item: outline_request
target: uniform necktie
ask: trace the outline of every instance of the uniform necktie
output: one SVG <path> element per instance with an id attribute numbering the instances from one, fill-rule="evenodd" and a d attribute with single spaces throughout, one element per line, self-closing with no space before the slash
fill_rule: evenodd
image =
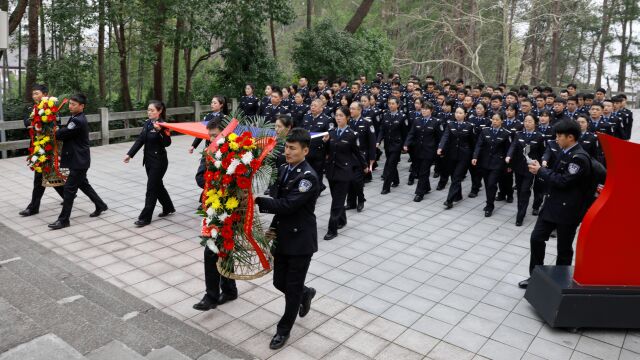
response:
<path id="1" fill-rule="evenodd" d="M 340 138 L 343 132 L 343 129 L 338 129 L 337 133 L 338 137 L 339 138 Z"/>
<path id="2" fill-rule="evenodd" d="M 492 128 L 493 135 L 496 136 L 498 131 L 498 130 L 494 128 L 493 130 Z"/>
<path id="3" fill-rule="evenodd" d="M 290 166 L 288 166 L 287 169 L 287 171 L 283 180 L 283 182 L 286 182 L 289 176 L 290 175 L 294 168 L 293 168 Z"/>

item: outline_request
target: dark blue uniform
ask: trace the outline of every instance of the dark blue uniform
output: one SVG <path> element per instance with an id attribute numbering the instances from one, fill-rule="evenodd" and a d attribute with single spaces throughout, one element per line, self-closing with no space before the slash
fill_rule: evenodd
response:
<path id="1" fill-rule="evenodd" d="M 66 126 L 59 128 L 56 132 L 56 139 L 63 141 L 63 146 L 61 152 L 60 167 L 69 169 L 69 175 L 64 186 L 64 197 L 63 208 L 57 220 L 64 224 L 68 224 L 74 201 L 78 188 L 94 203 L 96 210 L 103 211 L 107 209 L 107 206 L 98 195 L 89 183 L 86 176 L 88 170 L 90 166 L 90 153 L 89 128 L 87 120 L 83 112 L 70 117 Z"/>
<path id="2" fill-rule="evenodd" d="M 446 168 L 446 172 L 445 176 L 450 176 L 452 180 L 446 202 L 448 208 L 453 202 L 462 200 L 461 187 L 461 183 L 469 167 L 475 144 L 475 135 L 473 125 L 467 122 L 450 121 L 447 125 L 439 145 L 439 148 L 443 150 L 443 155 L 445 159 Z"/>
<path id="3" fill-rule="evenodd" d="M 246 95 L 241 97 L 239 104 L 239 109 L 247 116 L 254 116 L 258 114 L 260 110 L 260 102 L 258 98 L 252 95 L 247 97 Z"/>
<path id="4" fill-rule="evenodd" d="M 322 140 L 322 137 L 318 137 L 311 140 L 310 148 L 306 160 L 314 169 L 319 178 L 320 186 L 323 190 L 325 187 L 322 183 L 325 163 L 326 145 Z M 322 113 L 315 117 L 310 111 L 303 117 L 303 121 L 300 127 L 305 129 L 310 132 L 315 132 L 317 133 L 326 132 L 333 128 L 333 123 L 331 118 Z"/>
<path id="5" fill-rule="evenodd" d="M 276 233 L 276 237 L 273 243 L 272 250 L 274 257 L 274 264 L 273 285 L 285 295 L 285 311 L 277 326 L 277 334 L 285 336 L 289 334 L 297 316 L 302 302 L 313 290 L 304 286 L 306 276 L 312 256 L 318 250 L 317 239 L 317 227 L 315 213 L 315 205 L 320 192 L 319 179 L 312 167 L 305 160 L 294 167 L 287 164 L 280 166 L 277 179 L 273 198 L 259 197 L 255 200 L 260 212 L 275 214 L 270 226 Z"/>
<path id="6" fill-rule="evenodd" d="M 365 159 L 366 167 L 369 166 L 370 161 L 375 161 L 376 155 L 376 139 L 375 130 L 372 121 L 361 116 L 359 119 L 350 119 L 348 123 L 349 127 L 357 134 L 358 141 L 357 143 L 362 156 Z M 347 198 L 347 206 L 350 208 L 358 208 L 361 212 L 363 204 L 366 200 L 363 193 L 365 178 L 371 178 L 370 172 L 364 173 L 364 167 L 361 170 L 356 172 L 356 178 L 350 183 L 349 192 Z"/>
<path id="7" fill-rule="evenodd" d="M 439 121 L 434 117 L 425 118 L 421 116 L 414 119 L 410 130 L 405 141 L 404 146 L 413 148 L 413 160 L 412 164 L 415 169 L 418 181 L 415 194 L 420 197 L 415 200 L 421 200 L 423 196 L 431 191 L 429 179 L 430 169 L 436 157 L 436 153 L 443 128 Z"/>
<path id="8" fill-rule="evenodd" d="M 150 223 L 156 203 L 158 200 L 163 208 L 163 213 L 168 213 L 175 212 L 174 206 L 162 180 L 168 168 L 168 161 L 166 149 L 171 143 L 171 138 L 168 132 L 163 129 L 158 131 L 154 128 L 152 120 L 147 120 L 144 124 L 140 134 L 132 146 L 127 155 L 133 158 L 140 149 L 144 147 L 143 163 L 148 177 L 146 194 L 145 199 L 145 205 L 139 216 L 139 220 L 148 223 Z"/>
<path id="9" fill-rule="evenodd" d="M 388 193 L 391 185 L 397 186 L 399 183 L 399 176 L 397 166 L 399 162 L 406 131 L 406 116 L 399 111 L 395 113 L 387 112 L 383 114 L 379 132 L 377 138 L 377 143 L 384 141 L 384 147 L 386 159 L 383 174 L 384 179 L 382 191 Z"/>
<path id="10" fill-rule="evenodd" d="M 499 182 L 499 193 L 497 199 L 498 201 L 505 200 L 510 203 L 513 202 L 514 184 L 514 177 L 511 164 L 509 164 L 505 169 L 501 178 Z M 514 119 L 506 119 L 503 124 L 503 126 L 505 129 L 510 131 L 511 139 L 513 141 L 517 132 L 522 131 L 524 127 L 522 122 Z"/>
<path id="11" fill-rule="evenodd" d="M 482 179 L 482 173 L 478 167 L 471 165 L 469 168 L 469 173 L 471 177 L 471 189 L 469 197 L 476 197 L 481 187 Z M 491 122 L 490 118 L 486 117 L 481 117 L 473 114 L 468 117 L 468 122 L 474 125 L 474 131 L 477 137 L 479 137 L 483 130 L 483 129 L 491 127 Z"/>
<path id="12" fill-rule="evenodd" d="M 515 138 L 511 145 L 507 156 L 511 158 L 510 163 L 515 174 L 518 199 L 516 224 L 521 224 L 525 216 L 531 194 L 531 190 L 534 183 L 535 176 L 529 172 L 527 160 L 524 155 L 524 149 L 528 146 L 530 150 L 528 157 L 534 160 L 541 161 L 545 148 L 545 143 L 544 136 L 537 132 L 527 132 L 523 131 L 517 133 Z"/>
<path id="13" fill-rule="evenodd" d="M 495 208 L 494 204 L 497 190 L 497 186 L 499 179 L 503 173 L 506 166 L 505 160 L 511 141 L 510 132 L 503 128 L 494 129 L 486 126 L 481 132 L 478 138 L 474 151 L 473 158 L 477 160 L 477 165 L 484 180 L 486 197 L 486 205 L 484 210 L 489 217 Z"/>

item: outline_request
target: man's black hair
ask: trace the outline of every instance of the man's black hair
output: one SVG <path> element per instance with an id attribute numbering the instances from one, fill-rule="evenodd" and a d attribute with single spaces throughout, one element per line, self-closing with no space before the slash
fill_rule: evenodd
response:
<path id="1" fill-rule="evenodd" d="M 573 135 L 575 142 L 579 139 L 581 134 L 581 130 L 579 124 L 574 120 L 563 120 L 559 122 L 554 126 L 555 134 L 561 134 L 566 136 Z"/>
<path id="2" fill-rule="evenodd" d="M 310 134 L 308 130 L 301 128 L 293 128 L 289 133 L 286 138 L 286 142 L 291 143 L 299 143 L 303 149 L 305 148 L 309 148 L 311 140 Z"/>
<path id="3" fill-rule="evenodd" d="M 70 101 L 71 100 L 80 104 L 85 105 L 86 105 L 87 101 L 87 97 L 85 94 L 81 93 L 77 93 L 70 97 Z"/>
<path id="4" fill-rule="evenodd" d="M 33 91 L 40 91 L 44 94 L 48 94 L 48 90 L 47 86 L 46 86 L 42 84 L 34 84 L 31 89 Z"/>

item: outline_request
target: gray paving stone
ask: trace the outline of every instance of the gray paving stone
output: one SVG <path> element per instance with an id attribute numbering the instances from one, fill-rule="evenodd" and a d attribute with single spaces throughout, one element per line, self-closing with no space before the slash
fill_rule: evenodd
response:
<path id="1" fill-rule="evenodd" d="M 144 357 L 129 348 L 124 344 L 118 341 L 113 341 L 108 344 L 86 355 L 87 360 L 110 360 L 114 359 L 131 360 L 144 360 Z"/>
<path id="2" fill-rule="evenodd" d="M 81 354 L 58 337 L 53 334 L 46 334 L 23 344 L 1 354 L 0 355 L 0 360 L 71 360 L 84 358 Z"/>
<path id="3" fill-rule="evenodd" d="M 21 312 L 10 304 L 5 300 L 0 297 L 0 353 L 4 352 L 18 345 L 26 342 L 38 336 L 45 334 L 45 330 L 42 328 L 25 314 Z"/>

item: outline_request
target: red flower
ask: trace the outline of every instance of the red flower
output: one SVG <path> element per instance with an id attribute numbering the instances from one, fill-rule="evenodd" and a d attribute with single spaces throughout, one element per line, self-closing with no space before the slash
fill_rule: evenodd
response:
<path id="1" fill-rule="evenodd" d="M 223 185 L 228 185 L 232 182 L 233 178 L 232 176 L 228 175 L 223 175 L 223 177 L 222 181 Z"/>
<path id="2" fill-rule="evenodd" d="M 221 175 L 220 171 L 217 171 L 213 173 L 213 180 L 215 181 L 219 181 L 221 176 Z"/>
<path id="3" fill-rule="evenodd" d="M 249 178 L 243 177 L 238 177 L 236 180 L 237 183 L 239 188 L 244 189 L 249 189 L 251 186 L 251 181 Z"/>
<path id="4" fill-rule="evenodd" d="M 51 170 L 51 168 L 47 166 L 43 168 L 43 170 L 45 173 L 49 173 Z"/>
<path id="5" fill-rule="evenodd" d="M 53 149 L 51 145 L 52 144 L 47 144 L 44 149 L 46 151 L 51 151 Z"/>
<path id="6" fill-rule="evenodd" d="M 34 147 L 33 149 L 33 147 L 29 147 L 28 150 L 29 154 L 32 154 L 33 152 Z"/>
<path id="7" fill-rule="evenodd" d="M 58 108 L 55 106 L 51 107 L 50 110 L 54 113 L 58 112 Z"/>
<path id="8" fill-rule="evenodd" d="M 224 249 L 229 251 L 233 249 L 234 247 L 234 241 L 231 239 L 225 239 L 223 243 L 223 245 Z"/>
<path id="9" fill-rule="evenodd" d="M 226 157 L 226 158 L 222 160 L 222 168 L 226 170 L 229 166 L 232 160 L 230 157 Z"/>
<path id="10" fill-rule="evenodd" d="M 246 173 L 248 169 L 247 168 L 244 164 L 239 164 L 236 168 L 235 174 L 242 175 Z"/>
<path id="11" fill-rule="evenodd" d="M 247 137 L 253 137 L 252 133 L 248 131 L 245 131 L 242 135 L 242 136 Z"/>
<path id="12" fill-rule="evenodd" d="M 230 218 L 232 222 L 236 222 L 240 220 L 241 218 L 239 214 L 240 213 L 235 212 L 228 218 Z"/>
<path id="13" fill-rule="evenodd" d="M 218 253 L 218 257 L 221 258 L 226 258 L 227 256 L 227 254 L 225 252 L 221 251 Z"/>
<path id="14" fill-rule="evenodd" d="M 251 168 L 255 171 L 259 170 L 260 166 L 260 161 L 256 159 L 253 159 L 250 163 Z"/>
<path id="15" fill-rule="evenodd" d="M 220 151 L 223 153 L 227 153 L 229 151 L 229 147 L 228 143 L 225 142 L 220 148 Z"/>
<path id="16" fill-rule="evenodd" d="M 248 147 L 252 145 L 252 142 L 250 138 L 248 138 L 243 141 L 242 145 Z"/>
<path id="17" fill-rule="evenodd" d="M 214 175 L 212 171 L 205 171 L 204 176 L 205 181 L 210 182 L 212 180 L 213 180 Z"/>
<path id="18" fill-rule="evenodd" d="M 233 236 L 233 232 L 229 226 L 223 226 L 223 227 L 220 233 L 225 241 L 231 240 Z"/>

